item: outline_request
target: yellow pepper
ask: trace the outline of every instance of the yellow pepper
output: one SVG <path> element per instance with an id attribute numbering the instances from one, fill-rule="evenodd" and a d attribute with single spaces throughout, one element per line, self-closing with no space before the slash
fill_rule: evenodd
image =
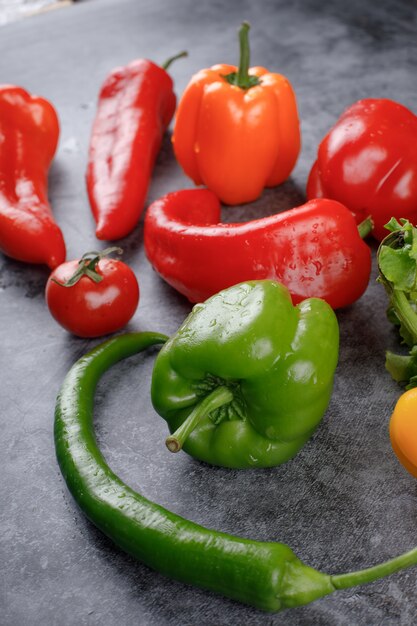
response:
<path id="1" fill-rule="evenodd" d="M 403 394 L 398 400 L 390 421 L 390 438 L 393 449 L 399 460 L 406 469 L 412 474 L 417 477 L 417 388 L 412 388 Z"/>

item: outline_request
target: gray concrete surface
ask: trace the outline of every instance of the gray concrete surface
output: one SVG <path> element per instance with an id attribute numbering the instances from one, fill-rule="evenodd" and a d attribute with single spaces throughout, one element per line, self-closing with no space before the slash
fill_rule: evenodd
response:
<path id="1" fill-rule="evenodd" d="M 191 55 L 171 68 L 179 95 L 195 70 L 219 62 L 236 61 L 236 30 L 243 18 L 252 21 L 252 61 L 288 75 L 296 90 L 302 122 L 303 151 L 290 181 L 246 208 L 225 211 L 226 219 L 250 219 L 302 203 L 306 180 L 319 140 L 345 107 L 361 97 L 391 97 L 412 108 L 416 101 L 415 61 L 417 50 L 416 3 L 388 0 L 377 3 L 267 0 L 263 2 L 95 0 L 2 27 L 0 37 L 0 78 L 50 98 L 59 112 L 62 130 L 59 150 L 50 174 L 50 198 L 67 243 L 69 259 L 102 245 L 96 241 L 84 185 L 87 146 L 98 89 L 108 70 L 142 55 L 159 62 L 185 47 Z M 67 491 L 55 460 L 52 434 L 54 401 L 65 372 L 94 342 L 71 337 L 50 318 L 42 295 L 48 274 L 46 268 L 29 266 L 2 257 L 0 275 L 0 412 L 1 426 L 0 449 L 0 623 L 9 626 L 57 626 L 274 625 L 298 626 L 411 625 L 417 621 L 417 568 L 367 586 L 341 592 L 305 607 L 272 616 L 164 578 L 119 551 L 83 517 Z M 375 271 L 367 292 L 354 306 L 338 312 L 341 331 L 341 348 L 333 398 L 322 425 L 294 461 L 276 469 L 239 472 L 205 466 L 184 455 L 170 456 L 163 444 L 166 428 L 150 407 L 149 388 L 153 354 L 134 358 L 112 369 L 98 390 L 96 417 L 98 439 L 109 464 L 129 484 L 160 504 L 209 527 L 252 538 L 285 541 L 310 565 L 334 573 L 375 564 L 417 544 L 417 482 L 403 470 L 392 453 L 386 427 L 399 390 L 384 369 L 384 349 L 397 347 L 397 338 L 385 318 L 385 293 L 375 282 Z M 141 286 L 141 303 L 128 329 L 174 332 L 191 306 L 157 277 L 144 257 L 142 222 L 123 243 L 125 259 L 135 269 Z M 168 136 L 157 163 L 148 201 L 190 184 L 175 162 Z"/>

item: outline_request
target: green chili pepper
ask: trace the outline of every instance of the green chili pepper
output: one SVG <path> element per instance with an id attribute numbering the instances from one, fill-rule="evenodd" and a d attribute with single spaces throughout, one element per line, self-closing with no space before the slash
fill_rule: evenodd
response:
<path id="1" fill-rule="evenodd" d="M 292 458 L 310 437 L 320 421 L 329 403 L 338 356 L 339 331 L 336 317 L 330 306 L 323 300 L 311 298 L 294 307 L 287 289 L 276 281 L 264 280 L 242 283 L 220 292 L 201 304 L 196 305 L 179 330 L 162 349 L 155 363 L 152 381 L 152 402 L 157 412 L 167 420 L 172 436 L 167 439 L 167 445 L 174 453 L 181 448 L 194 457 L 212 464 L 235 468 L 275 466 Z"/>
<path id="2" fill-rule="evenodd" d="M 58 462 L 68 487 L 76 501 L 89 519 L 121 548 L 149 566 L 172 578 L 207 589 L 267 611 L 276 611 L 305 604 L 340 589 L 371 581 L 417 563 L 417 548 L 388 562 L 362 571 L 336 576 L 329 576 L 304 565 L 286 544 L 254 541 L 210 530 L 185 519 L 148 500 L 127 486 L 107 465 L 97 446 L 93 426 L 93 410 L 95 389 L 102 375 L 111 365 L 152 345 L 165 342 L 166 336 L 155 333 L 137 333 L 118 336 L 98 346 L 74 365 L 66 377 L 57 400 L 55 415 L 55 445 Z"/>

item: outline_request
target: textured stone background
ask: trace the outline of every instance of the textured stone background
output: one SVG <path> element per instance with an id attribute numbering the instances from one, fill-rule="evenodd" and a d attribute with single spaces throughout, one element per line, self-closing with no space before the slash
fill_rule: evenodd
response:
<path id="1" fill-rule="evenodd" d="M 97 246 L 84 185 L 87 144 L 99 86 L 109 69 L 143 55 L 159 62 L 185 47 L 191 55 L 171 68 L 179 95 L 194 71 L 220 61 L 234 62 L 237 55 L 236 30 L 243 18 L 252 21 L 252 61 L 288 75 L 296 90 L 302 122 L 303 151 L 290 181 L 247 208 L 229 210 L 225 219 L 250 219 L 302 203 L 306 179 L 319 140 L 345 107 L 361 97 L 390 97 L 414 108 L 417 92 L 415 74 L 417 19 L 415 2 L 388 0 L 370 4 L 357 0 L 322 3 L 317 0 L 204 2 L 189 0 L 94 0 L 2 27 L 0 41 L 0 81 L 19 84 L 52 100 L 60 115 L 62 132 L 59 151 L 50 174 L 50 198 L 67 242 L 69 259 Z M 69 336 L 49 317 L 43 296 L 48 270 L 1 258 L 0 278 L 1 378 L 0 505 L 0 622 L 9 626 L 38 625 L 217 625 L 412 625 L 417 611 L 417 569 L 410 570 L 364 587 L 340 592 L 308 606 L 272 616 L 166 579 L 121 553 L 82 516 L 67 491 L 55 460 L 52 435 L 54 399 L 68 367 L 94 343 Z M 134 358 L 114 368 L 104 379 L 97 398 L 97 429 L 99 442 L 109 463 L 120 476 L 151 499 L 206 526 L 252 538 L 287 542 L 307 564 L 334 573 L 371 565 L 413 547 L 417 542 L 417 482 L 401 468 L 390 448 L 386 425 L 400 391 L 384 370 L 384 349 L 397 347 L 397 338 L 384 317 L 385 295 L 373 276 L 368 291 L 357 304 L 338 313 L 341 331 L 341 350 L 332 403 L 319 430 L 294 461 L 275 469 L 237 472 L 205 466 L 184 455 L 170 456 L 163 445 L 165 426 L 152 410 L 148 396 L 153 354 Z M 141 303 L 129 329 L 174 332 L 191 306 L 156 276 L 143 255 L 142 224 L 123 243 L 126 261 L 136 270 L 141 286 Z M 176 165 L 168 137 L 160 154 L 148 199 L 191 184 Z"/>

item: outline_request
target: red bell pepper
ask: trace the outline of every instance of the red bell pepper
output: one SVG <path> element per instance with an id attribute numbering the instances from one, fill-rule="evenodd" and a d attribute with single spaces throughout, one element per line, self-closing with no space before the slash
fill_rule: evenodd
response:
<path id="1" fill-rule="evenodd" d="M 52 269 L 64 262 L 66 253 L 64 241 L 61 231 L 54 220 L 47 196 L 47 179 L 48 169 L 56 150 L 59 134 L 59 124 L 56 112 L 51 103 L 44 99 L 30 94 L 20 87 L 3 84 L 0 88 L 0 250 L 12 258 L 29 263 L 45 263 Z"/>
<path id="2" fill-rule="evenodd" d="M 274 279 L 287 286 L 295 303 L 313 296 L 323 298 L 334 308 L 346 306 L 358 299 L 366 289 L 370 277 L 371 263 L 370 249 L 363 241 L 351 212 L 340 203 L 327 199 L 311 201 L 295 209 L 245 223 L 220 224 L 220 202 L 210 190 L 191 189 L 170 193 L 151 205 L 146 213 L 144 238 L 146 254 L 153 267 L 167 282 L 193 302 L 203 301 L 215 293 L 234 284 L 247 280 Z M 371 227 L 370 222 L 365 222 L 363 236 Z"/>
<path id="3" fill-rule="evenodd" d="M 166 70 L 172 61 L 187 53 L 181 53 L 170 59 L 161 67 L 146 59 L 135 60 L 126 66 L 114 69 L 105 80 L 100 91 L 97 111 L 92 130 L 86 178 L 88 194 L 93 215 L 97 224 L 96 237 L 103 240 L 115 240 L 128 235 L 136 225 L 140 217 L 146 198 L 149 183 L 154 164 L 161 145 L 163 135 L 173 116 L 176 105 L 176 97 L 173 91 L 173 82 Z"/>
<path id="4" fill-rule="evenodd" d="M 307 198 L 332 198 L 345 204 L 355 215 L 359 223 L 366 215 L 371 215 L 375 226 L 373 234 L 380 241 L 387 235 L 384 226 L 392 217 L 409 219 L 413 223 L 417 223 L 417 117 L 409 110 L 400 104 L 386 99 L 364 99 L 350 106 L 320 143 L 317 159 L 311 170 L 307 186 Z"/>

